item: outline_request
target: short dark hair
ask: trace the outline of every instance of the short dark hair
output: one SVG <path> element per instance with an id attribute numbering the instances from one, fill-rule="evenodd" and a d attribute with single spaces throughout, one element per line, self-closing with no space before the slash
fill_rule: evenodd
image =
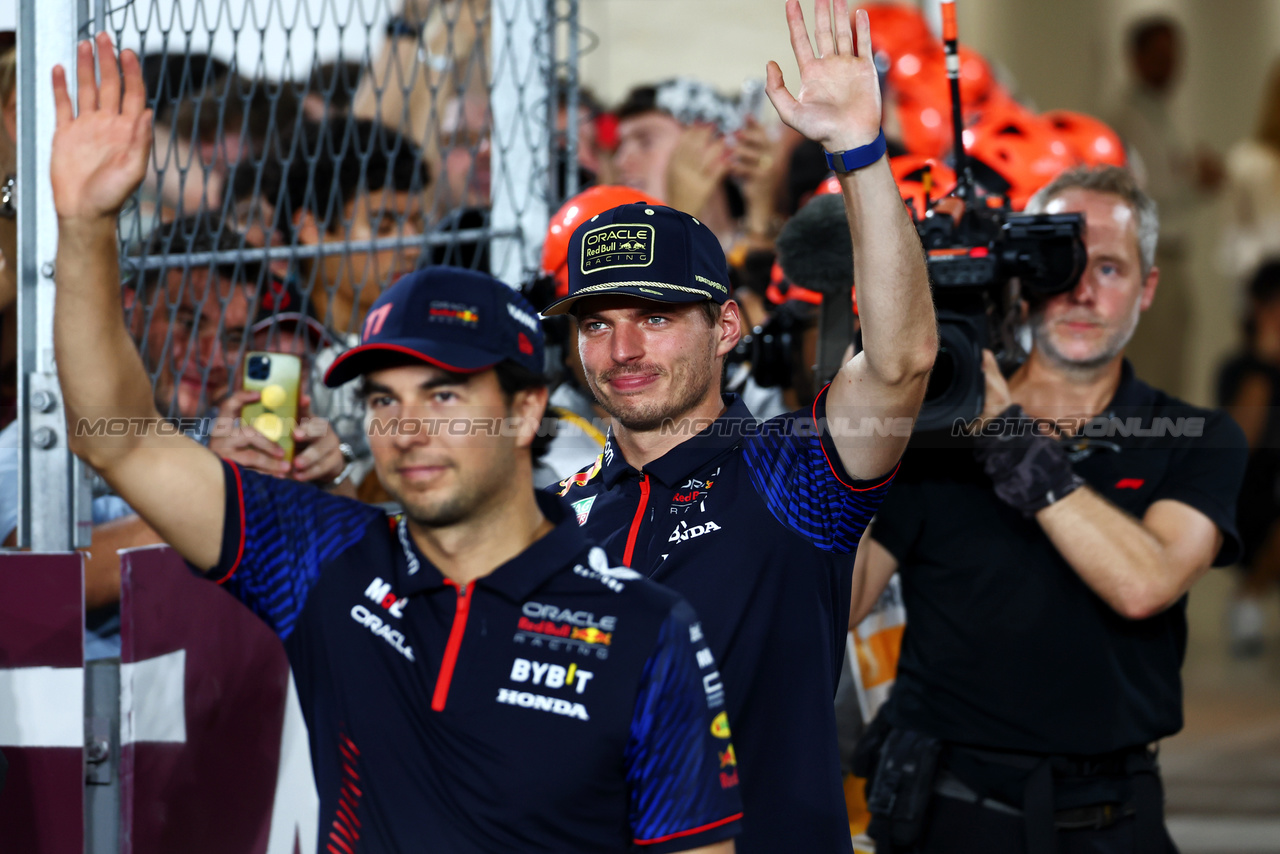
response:
<path id="1" fill-rule="evenodd" d="M 159 226 L 143 241 L 130 249 L 123 264 L 122 278 L 126 286 L 131 287 L 139 299 L 147 299 L 152 291 L 166 280 L 169 273 L 175 270 L 212 268 L 223 278 L 234 283 L 257 287 L 267 269 L 257 260 L 238 260 L 212 265 L 187 263 L 185 257 L 198 253 L 225 252 L 239 252 L 245 248 L 244 239 L 230 228 L 214 226 L 208 213 L 188 216 Z M 161 255 L 173 260 L 163 266 L 139 268 L 129 263 L 130 259 L 139 260 Z"/>
<path id="2" fill-rule="evenodd" d="M 309 210 L 327 231 L 332 232 L 341 221 L 344 208 L 361 194 L 388 188 L 409 192 L 423 189 L 430 183 L 430 172 L 421 150 L 411 139 L 398 131 L 373 121 L 341 119 L 319 123 L 305 123 L 295 143 L 291 161 L 285 177 L 288 221 L 301 210 Z"/>
<path id="3" fill-rule="evenodd" d="M 702 301 L 698 304 L 710 327 L 714 325 L 720 319 L 723 309 L 723 305 L 718 303 L 713 300 L 708 299 Z"/>
<path id="4" fill-rule="evenodd" d="M 494 369 L 502 392 L 510 401 L 517 392 L 532 389 L 549 387 L 549 379 L 543 372 L 536 372 L 512 360 L 504 360 L 496 365 Z M 541 429 L 541 424 L 530 447 L 532 462 L 535 467 L 547 452 L 554 437 L 554 433 Z M 544 412 L 544 420 L 549 412 Z"/>
<path id="5" fill-rule="evenodd" d="M 1261 304 L 1268 303 L 1280 297 L 1280 258 L 1273 257 L 1264 261 L 1257 269 L 1250 280 L 1248 288 L 1248 294 L 1251 299 Z"/>
<path id="6" fill-rule="evenodd" d="M 632 88 L 615 111 L 616 118 L 620 121 L 624 119 L 649 112 L 660 111 L 657 102 L 657 88 L 652 85 L 643 85 Z"/>
<path id="7" fill-rule="evenodd" d="M 332 114 L 348 114 L 363 70 L 361 63 L 353 61 L 335 60 L 315 65 L 307 81 L 305 95 L 315 95 L 324 99 L 328 111 Z"/>
<path id="8" fill-rule="evenodd" d="M 163 115 L 173 103 L 202 91 L 210 84 L 232 72 L 232 66 L 224 61 L 205 53 L 155 52 L 146 54 L 140 58 L 141 71 L 149 105 L 154 106 L 157 116 Z"/>
<path id="9" fill-rule="evenodd" d="M 1180 27 L 1175 19 L 1165 14 L 1153 14 L 1139 19 L 1128 28 L 1127 43 L 1130 56 L 1136 56 L 1145 50 L 1153 39 L 1161 34 L 1166 33 L 1176 38 L 1180 35 Z"/>

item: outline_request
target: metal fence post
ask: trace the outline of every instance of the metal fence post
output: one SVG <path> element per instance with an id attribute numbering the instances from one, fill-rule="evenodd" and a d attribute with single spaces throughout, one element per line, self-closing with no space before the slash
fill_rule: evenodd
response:
<path id="1" fill-rule="evenodd" d="M 490 106 L 492 121 L 491 184 L 492 216 L 491 273 L 514 288 L 538 268 L 541 244 L 549 222 L 554 176 L 551 166 L 552 128 L 548 127 L 550 79 L 555 62 L 552 37 L 554 0 L 492 0 L 490 57 L 492 80 Z"/>
<path id="2" fill-rule="evenodd" d="M 19 417 L 22 421 L 19 544 L 40 551 L 69 551 L 79 538 L 73 504 L 76 461 L 68 450 L 64 412 L 53 359 L 54 262 L 57 243 L 57 222 L 48 175 L 55 116 L 50 79 L 53 66 L 62 63 L 73 86 L 75 53 L 81 0 L 27 0 L 19 4 L 18 49 L 18 207 Z"/>

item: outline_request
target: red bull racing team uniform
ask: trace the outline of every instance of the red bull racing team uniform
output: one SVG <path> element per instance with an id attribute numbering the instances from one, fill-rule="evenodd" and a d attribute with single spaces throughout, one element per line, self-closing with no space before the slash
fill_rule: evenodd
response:
<path id="1" fill-rule="evenodd" d="M 726 395 L 727 409 L 719 419 L 638 471 L 623 458 L 612 435 L 596 464 L 554 488 L 572 506 L 589 539 L 604 545 L 610 559 L 628 565 L 686 596 L 701 617 L 705 635 L 720 666 L 735 745 L 745 814 L 738 852 L 827 852 L 851 850 L 838 754 L 833 702 L 845 645 L 854 556 L 861 534 L 889 488 L 892 475 L 871 481 L 854 481 L 845 471 L 825 430 L 825 390 L 810 412 L 795 412 L 758 424 L 738 397 Z"/>
<path id="2" fill-rule="evenodd" d="M 288 653 L 309 735 L 320 806 L 319 850 L 329 854 L 373 852 L 671 852 L 707 845 L 736 835 L 741 814 L 733 749 L 718 668 L 693 611 L 684 599 L 628 570 L 611 567 L 600 549 L 589 549 L 575 520 L 549 495 L 538 501 L 556 528 L 489 575 L 462 586 L 442 575 L 413 543 L 404 518 L 297 483 L 256 474 L 225 463 L 226 513 L 220 565 L 208 572 L 278 632 Z"/>

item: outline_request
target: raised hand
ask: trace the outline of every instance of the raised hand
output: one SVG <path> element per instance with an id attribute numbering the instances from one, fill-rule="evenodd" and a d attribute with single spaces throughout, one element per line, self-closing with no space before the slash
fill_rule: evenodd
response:
<path id="1" fill-rule="evenodd" d="M 730 169 L 727 145 L 712 126 L 698 125 L 683 129 L 666 170 L 667 202 L 671 207 L 695 216 L 700 214 Z"/>
<path id="2" fill-rule="evenodd" d="M 856 51 L 847 0 L 835 0 L 833 18 L 830 0 L 815 0 L 815 30 L 816 52 L 811 42 L 798 0 L 787 0 L 786 13 L 792 46 L 801 76 L 800 87 L 794 95 L 786 88 L 780 66 L 771 60 L 767 66 L 766 92 L 785 124 L 832 152 L 845 151 L 871 143 L 879 134 L 882 114 L 881 97 L 871 47 L 869 20 L 864 10 L 858 10 Z"/>
<path id="3" fill-rule="evenodd" d="M 151 141 L 151 111 L 145 108 L 146 97 L 139 60 L 131 50 L 120 53 L 120 69 L 109 34 L 99 33 L 95 39 L 101 60 L 101 84 L 95 83 L 93 49 L 88 39 L 77 46 L 78 115 L 74 115 L 67 86 L 65 69 L 59 65 L 53 69 L 53 87 L 57 118 L 51 157 L 51 182 L 56 210 L 62 220 L 114 217 L 145 176 Z"/>

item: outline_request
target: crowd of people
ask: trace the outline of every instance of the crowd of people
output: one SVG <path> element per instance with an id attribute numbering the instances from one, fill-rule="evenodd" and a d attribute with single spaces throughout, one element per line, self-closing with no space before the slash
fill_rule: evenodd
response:
<path id="1" fill-rule="evenodd" d="M 53 84 L 60 108 L 52 177 L 60 224 L 55 343 L 73 450 L 100 475 L 85 566 L 87 656 L 119 656 L 120 549 L 164 542 L 250 607 L 284 639 L 308 721 L 322 813 L 321 850 L 404 851 L 431 837 L 445 850 L 845 851 L 863 830 L 886 852 L 1169 850 L 1154 743 L 1180 730 L 1187 591 L 1212 565 L 1244 567 L 1231 615 L 1235 653 L 1257 655 L 1265 632 L 1260 603 L 1280 580 L 1280 469 L 1274 412 L 1280 393 L 1280 245 L 1273 245 L 1280 138 L 1280 69 L 1253 138 L 1221 162 L 1184 146 L 1167 117 L 1183 34 L 1169 18 L 1143 19 L 1127 41 L 1135 79 L 1110 119 L 1024 107 L 978 53 L 937 38 L 914 7 L 817 0 L 812 21 L 790 0 L 786 14 L 801 80 L 771 64 L 764 87 L 731 97 L 685 76 L 634 87 L 614 108 L 581 91 L 574 164 L 564 155 L 567 102 L 559 105 L 556 167 L 586 188 L 552 214 L 539 272 L 515 292 L 489 276 L 486 227 L 491 196 L 486 3 L 407 1 L 369 62 L 320 64 L 305 82 L 265 82 L 209 55 L 116 53 L 105 35 Z M 908 445 L 940 343 L 917 226 L 930 217 L 965 217 L 946 194 L 972 175 L 971 205 L 1081 217 L 1082 258 L 1070 288 L 1052 295 L 1022 294 L 1018 357 L 986 340 L 983 404 L 966 439 Z M 1222 369 L 1220 411 L 1187 405 L 1167 342 L 1185 333 L 1187 210 L 1216 191 L 1232 201 L 1229 260 L 1242 285 L 1243 351 Z M 298 355 L 303 369 L 291 452 L 240 415 L 264 396 L 243 386 L 248 352 Z M 0 208 L 0 393 L 13 400 L 13 219 Z M 13 52 L 0 61 L 0 177 L 13 171 Z M 853 292 L 847 355 L 824 375 L 825 315 Z M 151 426 L 127 441 L 96 443 L 75 425 L 101 411 Z M 968 169 L 954 169 L 946 53 L 959 69 Z M 905 611 L 905 622 L 846 658 L 846 637 L 888 606 Z M 835 702 L 842 672 L 861 687 L 897 673 L 885 703 Z M 508 425 L 465 437 L 399 429 L 409 418 Z M 814 273 L 817 218 L 838 234 L 836 259 Z M 15 421 L 0 436 L 0 478 L 16 484 Z M 578 748 L 552 775 L 534 758 L 568 737 Z M 16 510 L 0 499 L 0 529 L 12 541 Z M 1177 423 L 1173 433 L 1114 426 Z M 76 114 L 65 83 L 79 76 Z"/>

